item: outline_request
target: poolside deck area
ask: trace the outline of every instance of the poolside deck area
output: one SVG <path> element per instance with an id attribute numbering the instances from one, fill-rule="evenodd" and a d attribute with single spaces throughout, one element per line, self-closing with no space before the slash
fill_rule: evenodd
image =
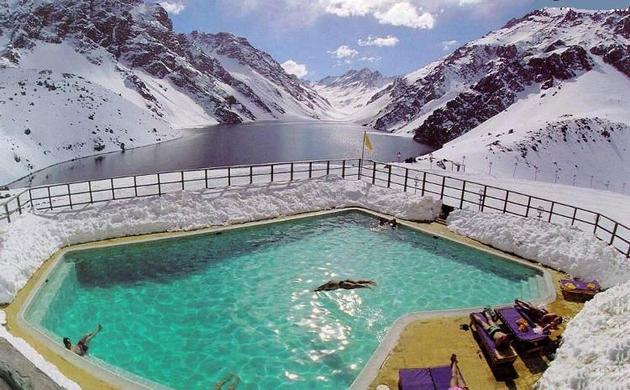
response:
<path id="1" fill-rule="evenodd" d="M 393 349 L 382 364 L 377 376 L 368 388 L 373 389 L 382 384 L 394 389 L 398 389 L 398 370 L 402 368 L 418 368 L 445 365 L 449 365 L 451 353 L 457 354 L 461 371 L 471 389 L 527 389 L 532 387 L 542 375 L 551 360 L 542 353 L 535 352 L 525 356 L 519 351 L 519 358 L 513 363 L 513 368 L 495 372 L 491 370 L 486 359 L 470 331 L 461 330 L 460 325 L 469 323 L 468 315 L 450 315 L 446 317 L 418 320 L 406 326 Z M 583 308 L 583 303 L 566 301 L 562 297 L 559 287 L 559 279 L 566 278 L 566 274 L 545 267 L 551 275 L 556 289 L 556 300 L 548 304 L 547 308 L 565 318 L 564 323 L 551 335 L 552 341 L 561 335 L 568 320 L 572 318 Z M 419 228 L 453 238 L 465 243 L 506 256 L 505 253 L 495 250 L 475 241 L 458 235 L 450 231 L 444 225 L 434 223 L 430 224 L 417 224 Z M 506 255 L 515 259 L 524 260 L 514 256 Z"/>

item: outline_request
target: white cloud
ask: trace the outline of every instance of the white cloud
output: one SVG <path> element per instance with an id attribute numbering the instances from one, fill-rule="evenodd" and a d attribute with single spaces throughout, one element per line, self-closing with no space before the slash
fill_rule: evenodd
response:
<path id="1" fill-rule="evenodd" d="M 485 0 L 459 0 L 459 4 L 460 6 L 473 5 L 484 3 Z"/>
<path id="2" fill-rule="evenodd" d="M 185 8 L 185 4 L 181 1 L 178 0 L 174 1 L 163 1 L 158 3 L 170 14 L 176 15 L 183 11 Z"/>
<path id="3" fill-rule="evenodd" d="M 374 46 L 381 47 L 388 46 L 390 47 L 395 46 L 399 43 L 399 39 L 397 37 L 390 35 L 383 37 L 375 37 L 369 36 L 365 39 L 358 39 L 358 46 Z"/>
<path id="4" fill-rule="evenodd" d="M 288 60 L 281 64 L 282 68 L 289 74 L 291 74 L 297 76 L 298 78 L 302 78 L 308 74 L 307 66 L 304 64 L 300 64 L 291 59 Z"/>
<path id="5" fill-rule="evenodd" d="M 449 50 L 452 46 L 456 45 L 459 42 L 456 40 L 446 40 L 448 41 L 443 41 L 441 42 L 443 50 L 445 51 Z"/>
<path id="6" fill-rule="evenodd" d="M 435 26 L 437 17 L 448 18 L 452 11 L 463 13 L 472 17 L 495 18 L 506 10 L 521 6 L 532 0 L 378 0 L 213 0 L 222 8 L 223 12 L 239 15 L 255 13 L 266 19 L 266 23 L 284 31 L 289 28 L 304 28 L 316 23 L 320 18 L 327 15 L 345 18 L 352 17 L 359 17 L 375 19 L 381 24 L 405 27 L 416 29 L 431 29 Z M 165 2 L 180 3 L 186 0 L 164 0 Z"/>
<path id="7" fill-rule="evenodd" d="M 340 59 L 349 59 L 353 58 L 358 55 L 358 51 L 346 45 L 340 45 L 336 50 L 332 51 L 328 51 L 327 53 L 331 54 L 337 58 Z"/>
<path id="8" fill-rule="evenodd" d="M 413 5 L 407 2 L 401 2 L 395 4 L 385 11 L 384 12 L 378 11 L 374 13 L 374 17 L 378 20 L 380 24 L 386 24 L 396 26 L 402 26 L 417 29 L 431 29 L 434 27 L 435 21 L 433 17 L 430 13 L 420 11 Z"/>
<path id="9" fill-rule="evenodd" d="M 382 58 L 383 57 L 365 56 L 360 58 L 360 61 L 363 61 L 372 63 L 379 62 Z"/>

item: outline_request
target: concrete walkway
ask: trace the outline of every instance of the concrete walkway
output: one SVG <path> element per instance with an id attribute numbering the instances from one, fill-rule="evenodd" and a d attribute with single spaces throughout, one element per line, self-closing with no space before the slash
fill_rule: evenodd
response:
<path id="1" fill-rule="evenodd" d="M 0 390 L 10 389 L 11 390 L 23 389 L 44 390 L 58 390 L 63 389 L 36 367 L 9 343 L 0 337 Z"/>

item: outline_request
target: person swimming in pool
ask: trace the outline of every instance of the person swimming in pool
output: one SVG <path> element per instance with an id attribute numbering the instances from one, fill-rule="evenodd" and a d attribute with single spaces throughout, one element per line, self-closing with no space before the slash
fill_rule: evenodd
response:
<path id="1" fill-rule="evenodd" d="M 74 347 L 69 338 L 64 336 L 63 340 L 64 346 L 68 349 L 80 356 L 83 356 L 87 354 L 89 344 L 94 337 L 102 330 L 102 325 L 98 324 L 94 332 L 85 334 L 78 342 Z"/>
<path id="2" fill-rule="evenodd" d="M 217 390 L 224 390 L 224 386 L 226 390 L 233 390 L 237 389 L 237 388 L 240 383 L 240 378 L 238 375 L 229 373 L 231 374 L 228 374 L 215 384 L 214 389 Z"/>
<path id="3" fill-rule="evenodd" d="M 394 218 L 393 218 L 390 220 L 386 218 L 382 217 L 379 217 L 379 227 L 382 228 L 386 226 L 388 226 L 393 229 L 394 229 L 399 225 L 398 221 Z"/>
<path id="4" fill-rule="evenodd" d="M 376 282 L 369 280 L 355 280 L 345 279 L 347 280 L 336 281 L 332 280 L 314 289 L 315 292 L 322 291 L 329 291 L 339 289 L 347 289 L 366 288 L 370 288 L 376 284 Z"/>

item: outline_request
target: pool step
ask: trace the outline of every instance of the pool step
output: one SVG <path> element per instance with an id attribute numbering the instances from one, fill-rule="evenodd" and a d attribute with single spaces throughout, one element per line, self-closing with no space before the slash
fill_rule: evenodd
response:
<path id="1" fill-rule="evenodd" d="M 446 226 L 447 225 L 446 220 L 446 219 L 439 217 L 435 220 L 435 222 Z"/>
<path id="2" fill-rule="evenodd" d="M 529 279 L 525 287 L 524 288 L 523 295 L 531 298 L 538 297 L 540 293 L 544 288 L 544 279 L 540 277 L 534 277 Z"/>

